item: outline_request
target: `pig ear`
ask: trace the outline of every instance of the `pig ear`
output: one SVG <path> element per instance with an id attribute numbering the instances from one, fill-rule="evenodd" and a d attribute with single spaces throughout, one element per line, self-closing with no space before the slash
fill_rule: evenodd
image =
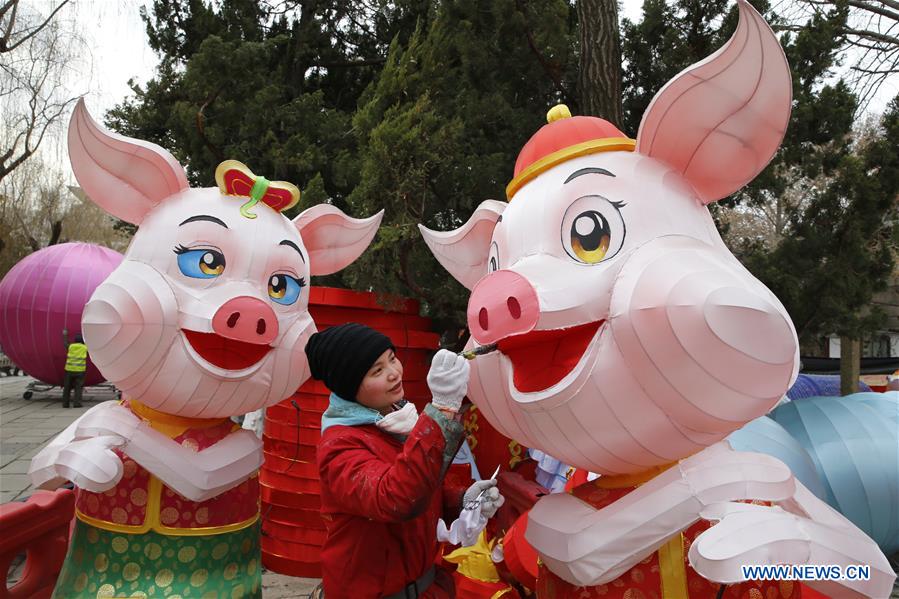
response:
<path id="1" fill-rule="evenodd" d="M 663 161 L 685 177 L 696 190 L 701 201 L 706 204 L 722 199 L 750 182 L 770 161 L 783 138 L 790 116 L 792 88 L 789 66 L 778 39 L 759 13 L 745 0 L 738 0 L 740 16 L 738 27 L 726 45 L 706 59 L 686 69 L 666 84 L 655 96 L 645 113 L 639 130 L 636 151 Z"/>
<path id="2" fill-rule="evenodd" d="M 68 130 L 68 144 L 70 159 L 75 176 L 88 198 L 110 214 L 133 224 L 139 224 L 150 210 L 166 198 L 189 187 L 183 168 L 171 154 L 155 144 L 122 136 L 108 131 L 97 124 L 89 114 L 82 98 L 75 106 Z"/>
<path id="3" fill-rule="evenodd" d="M 327 204 L 319 204 L 304 211 L 292 221 L 299 232 L 309 255 L 310 271 L 312 275 L 324 275 L 331 274 L 343 269 L 359 257 L 369 245 L 378 229 L 384 213 L 383 209 L 368 219 L 355 219 L 348 216 L 335 206 Z"/>
<path id="4" fill-rule="evenodd" d="M 493 231 L 507 204 L 494 200 L 486 200 L 479 205 L 470 218 L 462 227 L 452 231 L 440 232 L 431 230 L 419 224 L 419 228 L 426 243 L 439 263 L 458 281 L 470 290 L 486 273 L 486 268 Z"/>

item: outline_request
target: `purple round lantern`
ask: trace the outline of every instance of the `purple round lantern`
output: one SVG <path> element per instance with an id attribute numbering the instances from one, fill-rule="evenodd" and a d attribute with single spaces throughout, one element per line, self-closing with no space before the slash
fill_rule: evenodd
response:
<path id="1" fill-rule="evenodd" d="M 67 352 L 63 340 L 63 330 L 67 328 L 70 342 L 81 329 L 81 318 L 84 307 L 96 288 L 124 260 L 122 255 L 110 249 L 87 243 L 65 243 L 45 248 L 26 257 L 16 264 L 0 282 L 0 348 L 10 359 L 30 376 L 49 384 L 62 385 Z M 88 359 L 85 385 L 97 384 L 105 379 Z"/>

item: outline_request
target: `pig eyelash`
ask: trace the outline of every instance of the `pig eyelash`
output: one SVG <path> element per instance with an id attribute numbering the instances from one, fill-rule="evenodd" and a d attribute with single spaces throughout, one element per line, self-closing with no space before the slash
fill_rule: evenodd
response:
<path id="1" fill-rule="evenodd" d="M 306 281 L 305 277 L 299 277 L 287 272 L 275 272 L 272 276 L 278 275 L 282 275 L 290 277 L 296 280 L 298 284 L 301 288 L 306 287 Z"/>
<path id="2" fill-rule="evenodd" d="M 625 202 L 619 201 L 610 201 L 610 204 L 617 209 L 621 209 L 627 205 Z"/>
<path id="3" fill-rule="evenodd" d="M 190 251 L 205 249 L 214 249 L 214 245 L 212 248 L 204 246 L 205 247 L 187 247 L 182 244 L 178 244 L 180 245 L 175 246 L 173 250 L 175 254 L 180 255 L 184 254 Z"/>

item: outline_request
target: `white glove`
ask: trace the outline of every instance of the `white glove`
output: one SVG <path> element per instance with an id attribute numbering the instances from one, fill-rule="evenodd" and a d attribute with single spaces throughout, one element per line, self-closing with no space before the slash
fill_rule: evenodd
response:
<path id="1" fill-rule="evenodd" d="M 433 359 L 431 367 L 427 377 L 427 382 L 432 394 L 432 402 L 435 407 L 446 409 L 454 412 L 458 411 L 466 393 L 469 379 L 470 367 L 468 360 L 448 350 L 439 350 Z"/>
<path id="2" fill-rule="evenodd" d="M 472 546 L 476 543 L 481 532 L 486 526 L 488 518 L 483 514 L 479 508 L 471 510 L 463 510 L 458 518 L 454 520 L 448 529 L 443 519 L 439 519 L 437 525 L 437 540 L 440 542 L 446 542 L 453 545 L 460 545 L 464 547 Z"/>
<path id="3" fill-rule="evenodd" d="M 482 514 L 488 519 L 494 516 L 498 510 L 504 503 L 504 498 L 500 493 L 495 479 L 487 479 L 489 480 L 477 481 L 466 490 L 463 497 L 463 509 L 473 509 L 479 505 Z"/>

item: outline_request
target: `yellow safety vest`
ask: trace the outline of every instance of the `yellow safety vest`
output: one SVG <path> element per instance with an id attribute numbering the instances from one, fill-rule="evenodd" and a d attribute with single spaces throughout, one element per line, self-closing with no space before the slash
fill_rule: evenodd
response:
<path id="1" fill-rule="evenodd" d="M 87 348 L 85 344 L 81 343 L 72 343 L 68 346 L 67 361 L 66 359 L 65 370 L 68 372 L 85 372 L 86 368 L 87 354 Z"/>

